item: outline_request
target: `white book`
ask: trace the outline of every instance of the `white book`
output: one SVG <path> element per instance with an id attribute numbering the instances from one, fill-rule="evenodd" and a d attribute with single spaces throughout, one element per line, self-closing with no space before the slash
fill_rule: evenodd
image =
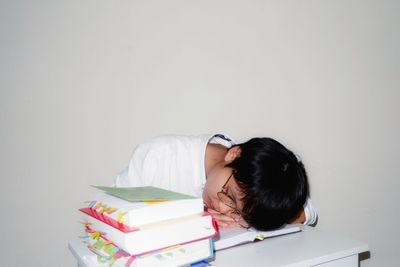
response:
<path id="1" fill-rule="evenodd" d="M 137 227 L 131 227 L 118 223 L 114 220 L 105 220 L 106 218 L 89 208 L 85 208 L 80 210 L 88 232 L 99 232 L 107 239 L 130 254 L 135 255 L 140 255 L 175 245 L 183 244 L 203 239 L 214 237 L 217 233 L 215 222 L 211 214 L 203 212 L 199 214 L 191 215 L 144 225 Z"/>
<path id="2" fill-rule="evenodd" d="M 128 255 L 120 257 L 115 257 L 113 253 L 103 245 L 98 245 L 99 241 L 91 238 L 88 235 L 87 240 L 84 241 L 92 253 L 85 254 L 85 259 L 87 266 L 106 267 L 112 266 L 115 267 L 125 267 L 129 264 L 129 267 L 153 267 L 158 266 L 169 267 L 184 266 L 201 261 L 208 261 L 212 259 L 214 255 L 213 243 L 212 239 L 205 239 L 181 245 L 174 246 L 159 250 L 132 258 Z"/>
<path id="3" fill-rule="evenodd" d="M 288 224 L 281 228 L 275 230 L 269 231 L 259 231 L 252 228 L 248 229 L 242 228 L 220 229 L 218 235 L 214 239 L 214 244 L 215 250 L 219 250 L 246 243 L 250 243 L 258 240 L 262 240 L 266 238 L 283 235 L 291 233 L 300 232 L 301 230 L 300 226 L 296 225 L 290 225 Z"/>
<path id="4" fill-rule="evenodd" d="M 104 193 L 99 193 L 87 201 L 89 207 L 106 217 L 110 218 L 123 224 L 132 227 L 153 223 L 158 221 L 196 214 L 203 212 L 204 208 L 203 200 L 200 198 L 196 198 L 176 200 L 157 202 L 148 202 L 142 201 L 132 202 Z"/>

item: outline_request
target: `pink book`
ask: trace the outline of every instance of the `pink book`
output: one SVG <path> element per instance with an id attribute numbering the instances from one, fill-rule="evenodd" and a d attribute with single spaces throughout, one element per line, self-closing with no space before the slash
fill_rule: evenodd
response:
<path id="1" fill-rule="evenodd" d="M 214 219 L 211 214 L 204 212 L 174 218 L 135 226 L 129 226 L 120 222 L 112 218 L 92 207 L 90 208 L 84 208 L 80 209 L 84 221 L 86 226 L 90 227 L 91 231 L 97 231 L 103 236 L 131 255 L 140 255 L 175 245 L 183 244 L 214 237 L 217 233 L 217 227 Z"/>

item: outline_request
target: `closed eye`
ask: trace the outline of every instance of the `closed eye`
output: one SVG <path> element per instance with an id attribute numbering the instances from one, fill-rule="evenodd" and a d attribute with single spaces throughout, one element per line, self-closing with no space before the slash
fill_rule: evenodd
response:
<path id="1" fill-rule="evenodd" d="M 231 197 L 234 202 L 236 203 L 236 192 L 233 190 L 230 189 L 232 188 L 228 186 L 226 190 L 227 194 Z"/>

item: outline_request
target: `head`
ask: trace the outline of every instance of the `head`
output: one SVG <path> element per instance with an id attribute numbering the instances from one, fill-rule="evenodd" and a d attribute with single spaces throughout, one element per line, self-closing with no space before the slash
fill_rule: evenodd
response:
<path id="1" fill-rule="evenodd" d="M 229 149 L 225 159 L 225 165 L 221 168 L 215 170 L 208 175 L 205 191 L 208 190 L 207 195 L 212 196 L 207 200 L 205 199 L 206 204 L 210 203 L 214 209 L 224 213 L 228 213 L 230 208 L 223 204 L 220 200 L 217 195 L 220 190 L 232 173 L 233 175 L 229 180 L 225 188 L 226 192 L 235 202 L 237 208 L 248 225 L 260 230 L 269 230 L 277 228 L 281 226 L 295 216 L 301 209 L 306 200 L 308 193 L 308 185 L 307 176 L 303 165 L 292 152 L 276 141 L 270 138 L 254 138 L 246 142 L 235 146 Z"/>

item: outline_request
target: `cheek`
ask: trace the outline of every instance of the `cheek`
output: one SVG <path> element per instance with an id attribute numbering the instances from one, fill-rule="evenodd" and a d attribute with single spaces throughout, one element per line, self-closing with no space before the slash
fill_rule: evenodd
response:
<path id="1" fill-rule="evenodd" d="M 207 207 L 210 203 L 211 198 L 210 200 L 210 198 L 209 187 L 206 185 L 203 190 L 202 196 L 203 200 Z"/>

